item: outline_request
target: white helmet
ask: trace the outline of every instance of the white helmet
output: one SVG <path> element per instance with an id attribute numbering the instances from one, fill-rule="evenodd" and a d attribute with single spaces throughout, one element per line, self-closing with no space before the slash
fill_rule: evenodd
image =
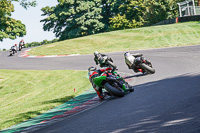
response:
<path id="1" fill-rule="evenodd" d="M 99 54 L 96 50 L 94 53 L 94 55 L 98 55 Z"/>
<path id="2" fill-rule="evenodd" d="M 130 56 L 130 53 L 129 52 L 125 52 L 124 55 L 125 56 Z"/>

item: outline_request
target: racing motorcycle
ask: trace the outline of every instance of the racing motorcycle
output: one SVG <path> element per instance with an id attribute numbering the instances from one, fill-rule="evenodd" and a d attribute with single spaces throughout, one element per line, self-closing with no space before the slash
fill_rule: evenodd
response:
<path id="1" fill-rule="evenodd" d="M 151 62 L 145 58 L 144 59 L 143 54 L 138 54 L 140 53 L 135 54 L 131 54 L 128 52 L 127 51 L 124 55 L 126 65 L 127 65 L 129 69 L 133 69 L 133 71 L 137 73 L 138 72 L 142 72 L 143 74 L 146 73 L 154 74 L 155 73 L 155 69 L 152 66 Z"/>
<path id="2" fill-rule="evenodd" d="M 119 74 L 118 75 L 116 71 L 112 72 L 111 71 L 107 71 L 103 73 L 102 72 L 101 76 L 95 77 L 93 80 L 94 84 L 99 87 L 101 87 L 107 90 L 109 94 L 110 95 L 118 97 L 123 97 L 126 93 L 130 91 L 131 92 L 135 90 L 130 86 L 129 86 L 127 82 L 125 82 L 125 81 Z M 108 76 L 105 76 L 106 75 Z"/>
<path id="3" fill-rule="evenodd" d="M 100 64 L 100 67 L 112 67 L 114 71 L 115 69 L 116 71 L 117 66 L 114 64 L 112 59 L 107 55 L 96 52 L 94 52 L 95 59 L 94 59 L 96 63 L 96 65 Z"/>
<path id="4" fill-rule="evenodd" d="M 14 46 L 12 46 L 9 52 L 11 57 L 13 55 L 16 53 L 17 53 L 16 47 Z"/>
<path id="5" fill-rule="evenodd" d="M 24 49 L 25 45 L 23 42 L 20 42 L 19 45 L 19 51 L 23 50 L 22 49 L 23 47 Z"/>
<path id="6" fill-rule="evenodd" d="M 95 55 L 95 61 L 97 65 L 100 64 L 100 67 L 110 67 L 114 68 L 112 70 L 108 70 L 101 74 L 101 76 L 95 77 L 93 80 L 94 84 L 99 87 L 101 87 L 105 89 L 110 93 L 108 94 L 118 97 L 122 97 L 128 92 L 132 92 L 134 91 L 133 87 L 128 84 L 115 70 L 117 70 L 117 66 L 114 64 L 112 59 L 107 55 L 101 54 L 97 52 L 93 54 Z"/>

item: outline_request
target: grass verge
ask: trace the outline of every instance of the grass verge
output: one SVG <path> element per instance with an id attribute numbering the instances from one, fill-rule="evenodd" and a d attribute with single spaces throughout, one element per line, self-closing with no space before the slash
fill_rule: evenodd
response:
<path id="1" fill-rule="evenodd" d="M 63 70 L 43 70 L 39 71 L 31 70 L 0 70 L 0 117 L 0 130 L 4 129 L 11 126 L 36 116 L 63 103 L 80 94 L 91 87 L 91 86 L 87 77 L 87 71 Z M 74 88 L 76 88 L 77 92 L 74 92 Z"/>
<path id="2" fill-rule="evenodd" d="M 92 54 L 95 50 L 103 53 L 107 52 L 122 51 L 134 50 L 154 48 L 168 47 L 179 46 L 191 45 L 200 44 L 200 22 L 189 22 L 185 23 L 180 23 L 168 25 L 159 26 L 155 26 L 126 30 L 122 30 L 94 35 L 67 40 L 35 48 L 30 51 L 28 55 L 53 55 L 74 54 Z"/>

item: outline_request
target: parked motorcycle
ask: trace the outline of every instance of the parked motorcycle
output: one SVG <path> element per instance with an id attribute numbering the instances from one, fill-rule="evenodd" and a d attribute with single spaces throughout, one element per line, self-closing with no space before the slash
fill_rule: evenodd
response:
<path id="1" fill-rule="evenodd" d="M 129 69 L 133 69 L 133 71 L 137 73 L 138 72 L 142 72 L 143 74 L 146 73 L 154 74 L 155 73 L 155 69 L 152 66 L 151 62 L 145 58 L 144 59 L 143 54 L 138 54 L 140 53 L 135 54 L 131 54 L 128 52 L 127 51 L 124 55 L 126 65 L 127 65 Z"/>
<path id="2" fill-rule="evenodd" d="M 111 71 L 110 69 L 109 71 L 107 71 L 103 73 L 102 74 L 102 75 L 106 73 L 107 76 L 99 76 L 94 78 L 93 81 L 94 82 L 96 86 L 101 87 L 107 90 L 109 94 L 117 97 L 122 97 L 129 91 L 131 92 L 135 90 L 129 86 L 127 82 L 125 82 L 125 81 L 119 74 L 118 75 L 116 71 L 112 72 Z"/>

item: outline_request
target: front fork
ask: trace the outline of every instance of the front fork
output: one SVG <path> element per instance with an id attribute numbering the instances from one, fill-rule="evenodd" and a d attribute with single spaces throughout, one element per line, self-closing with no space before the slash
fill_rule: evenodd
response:
<path id="1" fill-rule="evenodd" d="M 124 91 L 124 92 L 128 92 L 130 90 L 129 87 L 128 83 L 118 74 L 116 72 L 114 73 L 118 75 L 117 76 L 120 80 L 119 82 L 117 79 L 118 84 L 120 84 L 120 85 Z M 120 81 L 121 81 L 121 82 L 120 83 Z"/>

